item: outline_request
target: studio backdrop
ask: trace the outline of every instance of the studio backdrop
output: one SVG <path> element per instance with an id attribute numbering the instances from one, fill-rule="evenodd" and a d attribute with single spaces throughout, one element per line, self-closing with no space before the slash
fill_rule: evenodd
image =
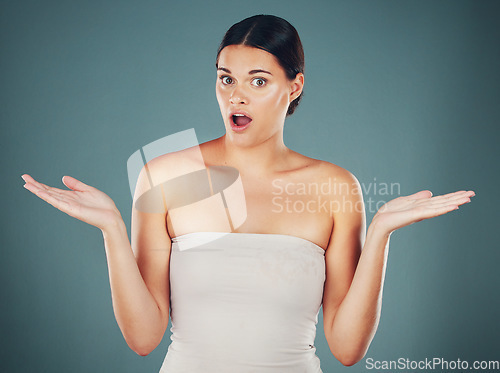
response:
<path id="1" fill-rule="evenodd" d="M 215 95 L 217 47 L 225 31 L 235 22 L 255 14 L 272 14 L 285 18 L 298 30 L 305 50 L 305 82 L 303 99 L 295 114 L 285 121 L 285 144 L 297 152 L 334 163 L 352 172 L 362 184 L 368 224 L 381 203 L 428 188 L 436 195 L 461 190 L 475 190 L 476 197 L 457 211 L 398 230 L 391 238 L 380 326 L 366 357 L 352 368 L 342 366 L 332 355 L 325 340 L 320 309 L 315 346 L 324 372 L 364 372 L 385 361 L 438 359 L 467 362 L 500 360 L 498 224 L 500 77 L 499 27 L 500 5 L 497 1 L 216 1 L 1 1 L 0 2 L 0 115 L 4 206 L 1 210 L 1 364 L 3 372 L 158 372 L 170 342 L 170 323 L 161 344 L 149 355 L 141 358 L 127 346 L 114 317 L 102 236 L 99 230 L 67 216 L 25 190 L 20 176 L 26 172 L 45 184 L 65 189 L 60 178 L 68 174 L 107 193 L 116 203 L 130 231 L 131 197 L 127 161 L 135 151 L 165 136 L 193 128 L 200 143 L 224 135 L 224 126 Z"/>

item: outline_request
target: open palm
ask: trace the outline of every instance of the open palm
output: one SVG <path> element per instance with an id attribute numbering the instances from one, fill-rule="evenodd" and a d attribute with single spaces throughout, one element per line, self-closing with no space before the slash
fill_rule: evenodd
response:
<path id="1" fill-rule="evenodd" d="M 373 219 L 377 226 L 389 233 L 403 227 L 422 220 L 442 215 L 454 210 L 458 209 L 460 205 L 470 202 L 470 198 L 476 194 L 472 191 L 459 191 L 443 195 L 432 197 L 432 193 L 428 190 L 423 190 L 411 195 L 399 197 L 390 201 L 384 205 L 378 210 Z"/>
<path id="2" fill-rule="evenodd" d="M 122 218 L 112 199 L 103 192 L 72 177 L 68 176 L 64 176 L 62 181 L 71 190 L 64 190 L 48 186 L 35 180 L 28 173 L 21 176 L 26 183 L 24 187 L 51 205 L 71 216 L 102 229 L 115 222 L 117 218 Z"/>

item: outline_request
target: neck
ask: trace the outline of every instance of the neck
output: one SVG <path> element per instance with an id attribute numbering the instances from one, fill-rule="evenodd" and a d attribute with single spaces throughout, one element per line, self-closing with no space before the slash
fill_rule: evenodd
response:
<path id="1" fill-rule="evenodd" d="M 249 146 L 241 146 L 234 143 L 225 135 L 221 137 L 221 146 L 224 157 L 225 163 L 230 166 L 237 168 L 241 173 L 254 174 L 268 174 L 277 171 L 284 166 L 286 156 L 288 155 L 290 150 L 286 147 L 283 141 L 283 137 L 274 136 L 258 144 Z"/>

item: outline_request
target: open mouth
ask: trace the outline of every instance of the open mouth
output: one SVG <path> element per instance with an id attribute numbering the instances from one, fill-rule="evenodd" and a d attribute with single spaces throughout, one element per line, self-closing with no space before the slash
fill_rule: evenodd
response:
<path id="1" fill-rule="evenodd" d="M 234 125 L 238 127 L 243 127 L 249 124 L 252 120 L 252 119 L 242 114 L 235 114 L 231 117 Z"/>

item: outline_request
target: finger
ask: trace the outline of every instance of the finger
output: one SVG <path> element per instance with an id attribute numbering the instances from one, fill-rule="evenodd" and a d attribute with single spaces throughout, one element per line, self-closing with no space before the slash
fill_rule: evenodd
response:
<path id="1" fill-rule="evenodd" d="M 30 183 L 36 186 L 40 189 L 45 189 L 45 190 L 49 188 L 50 187 L 46 185 L 37 181 L 30 176 L 26 174 L 21 176 L 26 183 Z"/>
<path id="2" fill-rule="evenodd" d="M 60 189 L 48 186 L 44 184 L 35 181 L 33 182 L 27 182 L 24 186 L 29 190 L 35 193 L 35 191 L 40 191 L 51 192 L 60 195 L 70 192 L 65 190 Z"/>
<path id="3" fill-rule="evenodd" d="M 429 199 L 414 200 L 418 205 L 427 204 L 435 206 L 448 203 L 454 203 L 463 199 L 469 199 L 468 202 L 470 202 L 470 198 L 476 194 L 472 191 L 459 191 L 457 192 L 449 193 L 445 195 L 436 196 Z"/>
<path id="4" fill-rule="evenodd" d="M 448 199 L 463 196 L 473 196 L 475 195 L 474 191 L 470 191 L 460 190 L 462 191 L 458 191 L 446 194 L 433 197 L 433 199 L 437 200 Z"/>
<path id="5" fill-rule="evenodd" d="M 73 190 L 80 191 L 89 191 L 94 190 L 94 188 L 70 176 L 63 176 L 62 180 L 65 185 L 69 188 Z"/>
<path id="6" fill-rule="evenodd" d="M 48 202 L 47 198 L 50 198 L 51 201 L 56 200 L 64 201 L 68 202 L 75 199 L 70 195 L 66 194 L 66 195 L 57 190 L 53 190 L 53 188 L 46 190 L 38 187 L 31 183 L 27 183 L 23 186 L 37 196 L 42 199 Z M 61 191 L 67 193 L 73 193 L 75 192 L 69 191 Z"/>
<path id="7" fill-rule="evenodd" d="M 462 205 L 470 202 L 470 198 L 466 197 L 464 198 L 458 199 L 451 201 L 447 202 L 435 203 L 430 203 L 427 205 L 422 205 L 417 208 L 417 212 L 419 208 L 423 211 L 432 211 L 436 210 L 445 209 L 443 210 L 451 209 L 450 211 L 457 208 Z"/>
<path id="8" fill-rule="evenodd" d="M 21 177 L 25 182 L 35 180 L 28 174 L 25 174 L 21 175 Z"/>
<path id="9" fill-rule="evenodd" d="M 29 182 L 28 182 L 23 185 L 24 189 L 25 188 L 34 194 L 37 194 L 35 193 L 41 189 L 37 187 L 33 184 Z"/>
<path id="10" fill-rule="evenodd" d="M 24 174 L 21 176 L 22 178 L 25 182 L 29 182 L 33 184 L 42 184 L 40 183 L 34 179 L 34 178 L 27 174 Z"/>
<path id="11" fill-rule="evenodd" d="M 407 196 L 407 198 L 414 199 L 426 199 L 432 197 L 432 192 L 429 190 L 423 190 L 418 192 Z"/>
<path id="12" fill-rule="evenodd" d="M 415 221 L 419 221 L 443 215 L 452 211 L 456 210 L 460 207 L 459 206 L 450 204 L 451 205 L 446 205 L 437 207 L 433 207 L 421 208 L 415 209 L 414 213 Z"/>
<path id="13" fill-rule="evenodd" d="M 418 215 L 425 215 L 429 213 L 433 216 L 437 216 L 460 208 L 458 207 L 465 204 L 471 202 L 470 197 L 466 196 L 458 196 L 450 200 L 443 201 L 439 203 L 430 203 L 426 205 L 422 205 L 414 209 Z"/>
<path id="14" fill-rule="evenodd" d="M 429 213 L 431 214 L 431 217 L 435 217 L 438 216 L 443 215 L 452 211 L 459 209 L 459 206 L 457 205 L 445 205 L 447 206 L 443 206 L 435 208 L 430 209 Z"/>
<path id="15" fill-rule="evenodd" d="M 445 204 L 434 206 L 429 206 L 424 210 L 432 212 L 435 211 L 442 211 L 440 210 L 447 212 L 454 210 L 459 209 L 459 207 L 471 201 L 458 201 L 460 202 Z"/>
<path id="16" fill-rule="evenodd" d="M 35 194 L 38 192 L 43 191 L 48 191 L 48 188 L 44 188 L 37 185 L 31 182 L 27 182 L 27 183 L 23 185 L 24 187 L 30 191 Z"/>
<path id="17" fill-rule="evenodd" d="M 433 206 L 437 206 L 447 204 L 456 204 L 458 205 L 472 201 L 469 199 L 474 196 L 470 194 L 472 193 L 465 192 L 463 193 L 459 193 L 449 196 L 445 198 L 438 198 L 429 200 L 429 204 Z"/>
<path id="18" fill-rule="evenodd" d="M 451 197 L 444 201 L 445 202 L 451 204 L 460 204 L 467 203 L 471 201 L 471 196 L 467 194 L 461 194 L 453 197 Z"/>
<path id="19" fill-rule="evenodd" d="M 70 205 L 67 201 L 63 200 L 56 195 L 52 194 L 49 192 L 42 190 L 38 190 L 34 192 L 38 197 L 50 204 L 56 208 L 66 213 L 70 210 Z"/>
<path id="20" fill-rule="evenodd" d="M 455 205 L 459 206 L 464 204 L 469 203 L 471 202 L 470 197 L 461 197 L 463 198 L 455 199 L 454 199 L 448 202 L 451 205 Z"/>
<path id="21" fill-rule="evenodd" d="M 30 177 L 26 179 L 26 182 L 31 184 L 38 190 L 50 191 L 59 194 L 66 194 L 68 191 L 46 185 L 37 181 Z"/>

